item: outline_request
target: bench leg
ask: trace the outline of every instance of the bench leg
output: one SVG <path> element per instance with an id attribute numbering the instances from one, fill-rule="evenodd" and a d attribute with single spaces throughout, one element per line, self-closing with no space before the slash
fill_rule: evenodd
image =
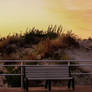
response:
<path id="1" fill-rule="evenodd" d="M 28 90 L 29 84 L 28 79 L 26 79 L 26 91 L 28 92 Z"/>
<path id="2" fill-rule="evenodd" d="M 24 90 L 28 91 L 29 83 L 28 84 L 28 79 L 24 78 L 24 83 L 23 84 Z"/>
<path id="3" fill-rule="evenodd" d="M 48 80 L 46 80 L 45 84 L 45 88 L 48 88 Z"/>
<path id="4" fill-rule="evenodd" d="M 75 90 L 75 81 L 73 77 L 72 82 L 72 89 Z"/>
<path id="5" fill-rule="evenodd" d="M 49 80 L 48 83 L 48 90 L 51 91 L 51 80 Z"/>
<path id="6" fill-rule="evenodd" d="M 68 88 L 70 88 L 71 84 L 71 78 L 68 82 Z"/>
<path id="7" fill-rule="evenodd" d="M 24 78 L 23 83 L 23 87 L 25 91 L 26 89 L 26 78 Z"/>

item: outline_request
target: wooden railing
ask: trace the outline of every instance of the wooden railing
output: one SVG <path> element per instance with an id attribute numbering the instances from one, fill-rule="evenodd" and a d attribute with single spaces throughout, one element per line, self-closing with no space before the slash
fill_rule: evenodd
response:
<path id="1" fill-rule="evenodd" d="M 15 67 L 21 67 L 21 73 L 20 74 L 0 74 L 0 76 L 21 76 L 21 87 L 23 87 L 23 66 L 32 66 L 32 65 L 28 65 L 24 63 L 34 63 L 34 62 L 37 62 L 37 63 L 63 63 L 64 62 L 64 63 L 67 63 L 67 65 L 73 67 L 79 66 L 79 67 L 84 66 L 85 67 L 86 66 L 87 67 L 88 66 L 89 67 L 89 66 L 92 66 L 92 63 L 91 64 L 92 60 L 0 60 L 0 67 L 7 67 L 8 66 L 9 67 L 15 66 Z M 89 73 L 72 73 L 73 75 L 92 75 L 92 73 L 90 72 Z M 4 63 L 8 63 L 8 65 L 4 64 Z M 11 63 L 16 63 L 16 64 L 11 64 Z M 82 61 L 83 63 L 81 63 Z M 19 63 L 18 65 L 17 63 Z M 10 63 L 10 64 L 9 64 Z"/>

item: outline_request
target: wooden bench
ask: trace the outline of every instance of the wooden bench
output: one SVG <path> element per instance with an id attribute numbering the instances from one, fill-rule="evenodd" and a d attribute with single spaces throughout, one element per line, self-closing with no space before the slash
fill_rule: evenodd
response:
<path id="1" fill-rule="evenodd" d="M 68 80 L 68 87 L 69 89 L 72 85 L 73 91 L 75 87 L 74 79 L 71 74 L 70 67 L 70 66 L 63 64 L 65 65 L 37 65 L 25 66 L 24 69 L 24 79 L 23 77 L 24 81 L 24 88 L 27 92 L 28 91 L 29 83 L 30 80 L 45 80 L 46 81 L 45 88 L 48 88 L 49 92 L 51 89 L 51 81 L 54 80 Z"/>

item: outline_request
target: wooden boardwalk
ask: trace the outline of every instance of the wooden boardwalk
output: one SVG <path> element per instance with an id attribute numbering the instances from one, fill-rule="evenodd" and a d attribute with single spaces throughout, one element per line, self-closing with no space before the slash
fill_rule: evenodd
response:
<path id="1" fill-rule="evenodd" d="M 52 87 L 52 91 L 51 92 L 92 92 L 92 86 L 77 86 L 75 90 L 76 91 L 72 91 L 72 90 L 65 87 Z M 25 92 L 23 89 L 19 88 L 0 88 L 0 92 Z M 42 87 L 34 87 L 30 88 L 29 92 L 49 92 L 48 90 Z"/>

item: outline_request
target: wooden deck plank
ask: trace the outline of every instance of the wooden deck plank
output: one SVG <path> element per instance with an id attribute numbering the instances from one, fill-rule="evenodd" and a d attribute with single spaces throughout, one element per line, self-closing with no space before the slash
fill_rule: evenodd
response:
<path id="1" fill-rule="evenodd" d="M 77 86 L 75 90 L 76 91 L 71 91 L 73 90 L 66 88 L 68 87 L 52 87 L 52 91 L 51 92 L 92 92 L 92 86 Z M 0 88 L 0 92 L 25 92 L 23 89 L 19 88 Z M 33 87 L 29 89 L 29 92 L 49 92 L 48 90 L 42 87 Z"/>

